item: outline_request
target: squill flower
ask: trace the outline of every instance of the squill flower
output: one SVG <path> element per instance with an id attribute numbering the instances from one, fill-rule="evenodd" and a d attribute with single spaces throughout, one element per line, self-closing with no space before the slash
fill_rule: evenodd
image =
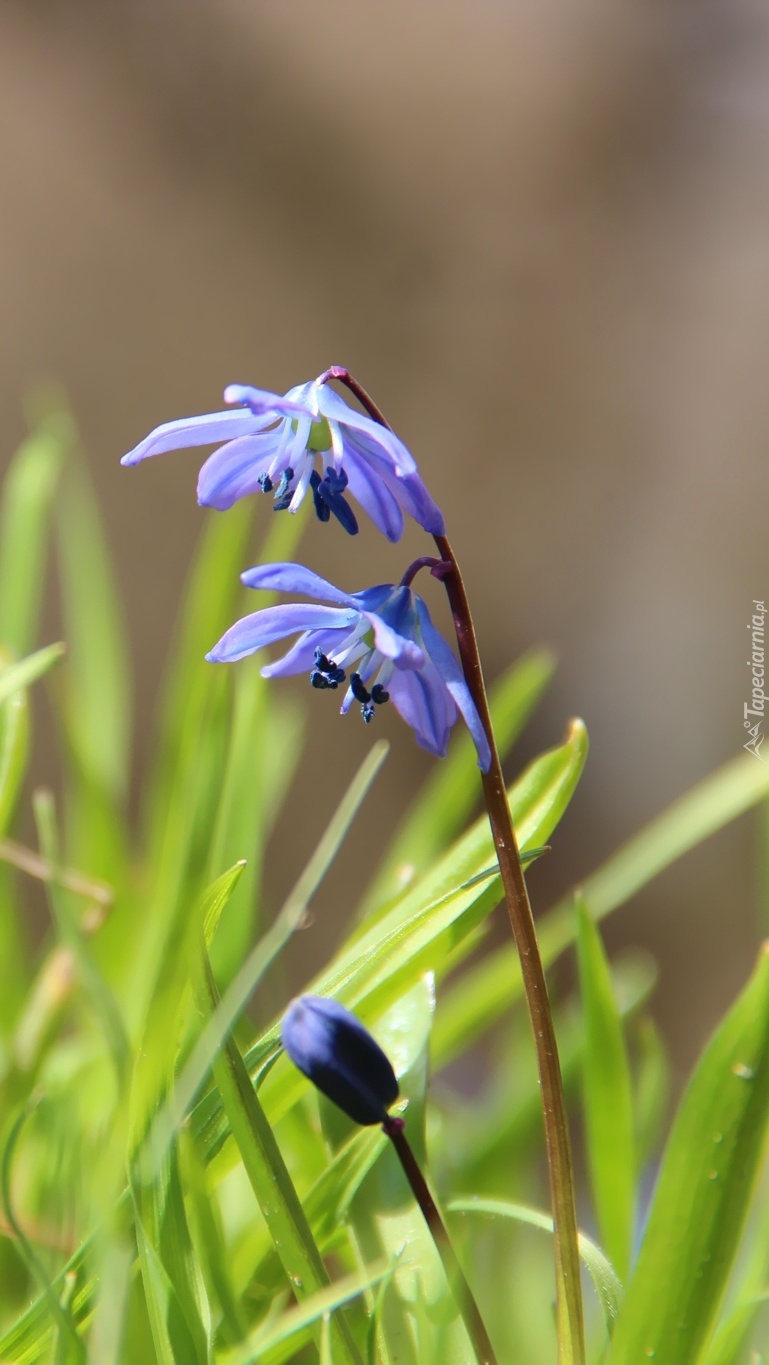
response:
<path id="1" fill-rule="evenodd" d="M 443 517 L 418 474 L 416 463 L 404 444 L 387 428 L 347 405 L 321 377 L 292 389 L 284 396 L 243 385 L 230 385 L 224 392 L 225 401 L 236 406 L 233 410 L 180 419 L 159 426 L 121 459 L 126 466 L 174 449 L 222 442 L 201 468 L 198 484 L 198 503 L 225 511 L 244 496 L 259 492 L 274 494 L 274 509 L 296 512 L 309 492 L 319 520 L 328 521 L 332 513 L 350 534 L 357 533 L 358 523 L 346 495 L 355 499 L 389 540 L 398 541 L 404 529 L 404 514 L 414 518 L 428 533 L 444 534 Z"/>
<path id="2" fill-rule="evenodd" d="M 358 1019 L 334 999 L 306 995 L 293 1000 L 282 1020 L 281 1031 L 283 1046 L 293 1062 L 304 1075 L 355 1122 L 362 1125 L 381 1123 L 387 1119 L 387 1110 L 399 1096 L 399 1086 L 392 1067 L 386 1055 Z"/>
<path id="3" fill-rule="evenodd" d="M 308 596 L 317 601 L 267 607 L 236 622 L 206 657 L 210 662 L 233 662 L 295 634 L 300 636 L 282 659 L 261 668 L 263 677 L 287 676 L 308 671 L 313 688 L 336 691 L 343 682 L 348 683 L 340 708 L 343 715 L 357 699 L 365 723 L 372 722 L 377 708 L 390 700 L 424 749 L 442 758 L 446 754 L 450 730 L 461 712 L 475 743 L 480 767 L 486 772 L 490 764 L 489 745 L 477 711 L 459 665 L 449 645 L 434 626 L 425 603 L 408 586 L 385 584 L 348 595 L 305 567 L 289 562 L 256 567 L 241 575 L 245 586 Z"/>

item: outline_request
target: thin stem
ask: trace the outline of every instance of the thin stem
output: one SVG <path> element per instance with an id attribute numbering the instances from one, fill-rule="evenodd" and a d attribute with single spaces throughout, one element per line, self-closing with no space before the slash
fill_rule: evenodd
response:
<path id="1" fill-rule="evenodd" d="M 584 1362 L 584 1334 L 572 1158 L 564 1092 L 553 1020 L 531 907 L 514 830 L 499 755 L 494 736 L 475 632 L 464 583 L 451 546 L 446 536 L 434 536 L 441 558 L 453 562 L 453 571 L 444 581 L 452 612 L 463 671 L 490 743 L 492 757 L 489 770 L 481 776 L 511 926 L 519 955 L 526 999 L 533 1029 L 541 1090 L 554 1226 L 554 1247 L 556 1267 L 559 1359 L 564 1362 Z"/>
<path id="2" fill-rule="evenodd" d="M 435 535 L 435 541 L 441 560 L 451 564 L 451 571 L 442 575 L 450 604 L 464 676 L 485 730 L 492 754 L 489 770 L 481 776 L 508 913 L 520 960 L 525 993 L 534 1035 L 542 1102 L 554 1229 L 557 1306 L 558 1358 L 561 1365 L 584 1365 L 585 1349 L 572 1157 L 563 1085 L 553 1020 L 534 922 L 508 802 L 503 773 L 492 726 L 479 651 L 467 594 L 457 561 L 447 537 Z M 361 385 L 344 368 L 334 366 L 323 376 L 339 380 L 355 395 L 372 418 L 389 429 L 389 424 Z"/>
<path id="3" fill-rule="evenodd" d="M 416 1200 L 421 1209 L 441 1259 L 450 1286 L 480 1365 L 496 1365 L 496 1357 L 471 1289 L 461 1268 L 446 1228 L 424 1177 L 405 1134 L 403 1119 L 389 1117 L 381 1127 L 392 1142 Z"/>

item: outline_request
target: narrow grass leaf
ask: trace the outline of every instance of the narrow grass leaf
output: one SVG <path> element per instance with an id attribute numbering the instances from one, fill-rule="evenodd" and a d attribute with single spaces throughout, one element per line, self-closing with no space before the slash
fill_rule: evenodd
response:
<path id="1" fill-rule="evenodd" d="M 27 687 L 51 670 L 62 658 L 66 652 L 66 646 L 62 643 L 56 643 L 42 648 L 34 653 L 14 663 L 7 664 L 0 669 L 0 705 L 22 689 Z"/>
<path id="2" fill-rule="evenodd" d="M 12 820 L 27 765 L 29 745 L 29 705 L 26 689 L 22 688 L 7 697 L 0 707 L 0 838 L 6 833 Z"/>
<path id="3" fill-rule="evenodd" d="M 447 760 L 436 765 L 415 799 L 410 805 L 362 903 L 360 914 L 364 916 L 396 895 L 443 852 L 449 840 L 461 830 L 480 794 L 477 778 L 477 756 L 470 734 L 464 730 L 454 737 Z M 539 650 L 526 655 L 512 666 L 496 683 L 490 693 L 490 703 L 497 745 L 504 756 L 517 737 L 552 676 L 555 664 L 550 652 Z"/>
<path id="4" fill-rule="evenodd" d="M 665 1153 L 640 1254 L 617 1326 L 610 1359 L 612 1365 L 634 1365 L 652 1355 L 667 1365 L 691 1365 L 710 1334 L 733 1262 L 769 1128 L 769 946 L 764 946 L 752 978 L 715 1032 L 698 1063 L 678 1111 Z"/>
<path id="5" fill-rule="evenodd" d="M 290 1288 L 298 1299 L 303 1299 L 328 1286 L 328 1275 L 272 1130 L 257 1096 L 233 1036 L 229 1035 L 214 1061 L 214 1076 L 232 1133 L 254 1193 L 281 1259 Z M 198 1010 L 207 1018 L 216 1011 L 219 997 L 201 936 L 200 958 L 194 974 L 194 992 Z M 336 1312 L 333 1321 L 335 1360 L 360 1364 L 360 1357 L 344 1319 Z"/>
<path id="6" fill-rule="evenodd" d="M 579 1254 L 590 1275 L 603 1311 L 607 1332 L 611 1335 L 624 1294 L 622 1283 L 611 1263 L 598 1245 L 581 1231 L 578 1235 Z M 479 1214 L 491 1217 L 508 1218 L 553 1234 L 553 1222 L 550 1215 L 530 1207 L 502 1200 L 479 1198 L 451 1200 L 448 1206 L 448 1213 Z"/>
<path id="7" fill-rule="evenodd" d="M 745 1358 L 745 1353 L 756 1319 L 769 1300 L 769 1290 L 747 1301 L 740 1303 L 728 1316 L 719 1329 L 711 1344 L 703 1353 L 699 1365 L 732 1365 Z M 754 1365 L 759 1365 L 760 1357 L 753 1356 Z"/>
<path id="8" fill-rule="evenodd" d="M 45 568 L 49 515 L 63 460 L 74 439 L 74 426 L 68 414 L 61 410 L 45 417 L 16 453 L 4 480 L 0 505 L 0 643 L 16 655 L 24 655 L 32 646 L 36 638 Z"/>
<path id="9" fill-rule="evenodd" d="M 387 1267 L 374 1267 L 363 1276 L 356 1273 L 316 1291 L 301 1302 L 291 1307 L 254 1333 L 247 1344 L 222 1356 L 221 1365 L 277 1365 L 278 1361 L 293 1359 L 298 1345 L 296 1337 L 330 1316 L 332 1324 L 335 1311 L 378 1284 L 388 1273 Z M 290 1344 L 290 1354 L 286 1356 L 281 1348 Z M 332 1354 L 331 1359 L 335 1362 L 341 1358 Z"/>
<path id="10" fill-rule="evenodd" d="M 769 795 L 769 765 L 755 762 L 749 755 L 740 755 L 722 767 L 666 809 L 579 884 L 597 922 L 620 906 L 684 854 Z M 466 973 L 452 988 L 452 1010 L 445 1010 L 436 1022 L 434 1045 L 446 1060 L 478 1038 L 523 991 L 515 946 L 507 943 Z M 571 897 L 566 895 L 548 914 L 541 917 L 537 925 L 540 950 L 545 967 L 551 966 L 575 938 L 575 926 Z M 452 1018 L 462 1019 L 464 1031 L 460 1037 L 453 1028 Z"/>
<path id="11" fill-rule="evenodd" d="M 631 1077 L 621 1017 L 601 936 L 582 897 L 576 896 L 578 975 L 585 1022 L 585 1038 L 583 1062 L 583 1098 L 587 1162 L 601 1241 L 622 1279 L 626 1278 L 629 1269 L 634 1227 L 636 1164 Z"/>

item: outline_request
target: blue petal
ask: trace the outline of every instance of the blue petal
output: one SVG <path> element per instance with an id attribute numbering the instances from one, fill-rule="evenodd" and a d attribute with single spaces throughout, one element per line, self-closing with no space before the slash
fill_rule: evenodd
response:
<path id="1" fill-rule="evenodd" d="M 441 512 L 430 495 L 418 472 L 402 473 L 393 467 L 388 458 L 380 451 L 372 449 L 355 434 L 351 434 L 345 441 L 345 467 L 349 470 L 351 461 L 363 466 L 369 471 L 369 480 L 385 487 L 401 508 L 431 534 L 440 535 L 445 534 L 445 523 Z"/>
<path id="2" fill-rule="evenodd" d="M 415 473 L 417 469 L 416 462 L 404 444 L 394 433 L 371 418 L 353 409 L 326 385 L 322 385 L 317 392 L 318 411 L 325 417 L 338 423 L 343 429 L 343 439 L 347 440 L 348 430 L 357 434 L 357 443 L 361 448 L 375 451 L 386 458 L 395 470 L 403 474 Z"/>
<path id="3" fill-rule="evenodd" d="M 417 599 L 422 633 L 426 649 L 440 673 L 451 696 L 462 714 L 473 739 L 478 753 L 478 766 L 487 773 L 491 763 L 491 752 L 487 736 L 458 661 L 448 644 L 432 623 L 427 607 L 421 599 Z"/>
<path id="4" fill-rule="evenodd" d="M 334 1000 L 316 996 L 304 996 L 292 1002 L 282 1021 L 281 1035 L 284 1048 L 296 1066 L 328 1097 L 356 1122 L 363 1125 L 381 1123 L 386 1119 L 389 1106 L 398 1098 L 399 1086 L 389 1059 L 358 1019 Z"/>
<path id="5" fill-rule="evenodd" d="M 206 656 L 209 662 L 232 662 L 255 652 L 266 645 L 282 639 L 292 634 L 311 629 L 345 628 L 353 624 L 356 619 L 356 613 L 312 604 L 288 604 L 283 606 L 269 607 L 245 617 L 234 624 Z"/>
<path id="6" fill-rule="evenodd" d="M 298 415 L 314 415 L 311 408 L 299 404 L 284 396 L 268 391 L 263 391 L 252 386 L 231 384 L 224 391 L 224 401 L 231 404 L 244 404 L 255 415 L 271 415 L 275 418 Z"/>
<path id="7" fill-rule="evenodd" d="M 253 432 L 255 428 L 254 416 L 250 413 L 239 411 L 227 411 L 175 420 L 158 426 L 142 441 L 120 459 L 122 465 L 133 465 L 146 458 L 172 450 L 227 441 Z"/>
<path id="8" fill-rule="evenodd" d="M 334 657 L 334 650 L 341 650 L 345 640 L 348 627 L 344 626 L 341 630 L 337 627 L 332 630 L 314 630 L 304 633 L 284 656 L 274 662 L 262 667 L 261 674 L 266 678 L 289 676 L 310 672 L 313 668 L 316 648 L 320 648 L 328 657 Z"/>
<path id="9" fill-rule="evenodd" d="M 447 691 L 437 670 L 428 660 L 423 668 L 417 671 L 396 671 L 387 685 L 392 703 L 406 723 L 413 729 L 419 745 L 436 756 L 445 758 L 451 728 L 457 716 L 457 709 Z"/>
<path id="10" fill-rule="evenodd" d="M 241 574 L 241 580 L 247 587 L 291 593 L 296 593 L 345 606 L 357 611 L 359 607 L 358 599 L 338 589 L 333 585 L 306 567 L 292 562 L 279 562 L 255 567 Z"/>
<path id="11" fill-rule="evenodd" d="M 281 443 L 281 430 L 277 428 L 266 432 L 256 432 L 228 442 L 213 453 L 204 463 L 199 473 L 197 493 L 200 505 L 213 507 L 219 510 L 227 510 L 242 497 L 260 491 L 259 476 L 267 471 Z"/>
<path id="12" fill-rule="evenodd" d="M 390 491 L 384 480 L 356 453 L 350 451 L 346 453 L 344 467 L 348 477 L 349 492 L 357 501 L 382 533 L 392 542 L 397 542 L 401 537 L 404 527 L 404 517 L 396 499 Z"/>

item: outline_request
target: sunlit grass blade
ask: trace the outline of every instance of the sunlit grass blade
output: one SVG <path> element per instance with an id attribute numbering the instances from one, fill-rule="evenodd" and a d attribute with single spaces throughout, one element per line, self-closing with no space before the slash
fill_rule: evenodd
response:
<path id="1" fill-rule="evenodd" d="M 650 1016 L 639 1021 L 635 1036 L 634 1107 L 636 1130 L 636 1146 L 638 1169 L 642 1169 L 658 1150 L 670 1096 L 670 1065 L 664 1040 L 656 1023 Z"/>
<path id="2" fill-rule="evenodd" d="M 397 832 L 363 900 L 360 913 L 364 915 L 396 895 L 444 851 L 446 845 L 461 829 L 480 796 L 477 771 L 477 756 L 470 734 L 463 730 L 454 736 L 447 760 L 435 767 L 404 815 Z M 553 674 L 554 658 L 546 651 L 537 651 L 526 655 L 512 666 L 496 683 L 490 694 L 490 704 L 498 748 L 504 756 L 517 737 Z"/>
<path id="3" fill-rule="evenodd" d="M 288 1283 L 297 1298 L 302 1299 L 328 1286 L 329 1278 L 272 1130 L 257 1096 L 234 1038 L 230 1035 L 213 1061 L 214 1077 L 235 1142 L 253 1190 L 283 1265 Z M 200 961 L 194 975 L 194 993 L 198 1009 L 207 1018 L 217 1009 L 218 994 L 201 934 Z M 339 1313 L 334 1313 L 333 1324 L 335 1360 L 360 1364 L 360 1357 L 346 1323 Z"/>
<path id="4" fill-rule="evenodd" d="M 153 1135 L 153 1151 L 161 1152 L 187 1111 L 210 1069 L 216 1052 L 232 1028 L 259 981 L 299 927 L 312 900 L 336 856 L 365 797 L 389 751 L 389 745 L 383 740 L 374 745 L 364 760 L 331 819 L 307 865 L 303 870 L 271 927 L 257 942 L 203 1030 L 165 1108 L 157 1118 Z M 229 899 L 220 899 L 212 903 L 204 914 L 204 939 L 207 950 L 214 942 L 222 910 Z M 240 864 L 239 878 L 245 868 Z"/>
<path id="5" fill-rule="evenodd" d="M 208 1344 L 198 1302 L 198 1273 L 189 1233 L 176 1153 L 174 1148 L 167 1153 L 162 1169 L 147 1186 L 143 1183 L 137 1169 L 132 1170 L 131 1183 L 134 1205 L 136 1236 L 145 1295 L 159 1365 L 177 1365 L 181 1361 L 194 1365 L 208 1365 Z"/>
<path id="6" fill-rule="evenodd" d="M 356 1273 L 316 1291 L 302 1302 L 291 1307 L 252 1334 L 248 1343 L 222 1356 L 219 1365 L 273 1365 L 294 1359 L 301 1342 L 296 1337 L 308 1335 L 308 1329 L 318 1325 L 322 1319 L 336 1316 L 335 1311 L 378 1284 L 388 1273 L 387 1268 L 375 1266 L 364 1275 Z M 332 1354 L 330 1358 L 334 1363 L 342 1358 Z"/>
<path id="7" fill-rule="evenodd" d="M 731 1268 L 769 1129 L 769 948 L 764 946 L 752 978 L 716 1030 L 697 1065 L 680 1106 L 666 1148 L 639 1257 L 616 1328 L 610 1365 L 634 1365 L 652 1355 L 667 1365 L 691 1365 L 711 1332 Z"/>
<path id="8" fill-rule="evenodd" d="M 766 1291 L 745 1302 L 740 1303 L 727 1318 L 718 1331 L 711 1344 L 704 1352 L 698 1365 L 735 1365 L 736 1361 L 748 1360 L 746 1352 L 757 1319 L 769 1301 L 769 1288 Z M 750 1356 L 751 1365 L 760 1365 L 761 1357 L 757 1352 Z"/>
<path id="9" fill-rule="evenodd" d="M 747 755 L 739 755 L 680 798 L 619 849 L 599 869 L 581 881 L 581 889 L 596 922 L 612 912 L 684 854 L 769 795 L 769 764 L 757 763 Z M 436 1022 L 435 1041 L 446 1058 L 478 1038 L 522 992 L 522 985 L 514 945 L 504 945 L 465 974 L 451 990 L 456 1010 L 445 1010 Z M 548 968 L 575 939 L 575 925 L 570 895 L 537 922 L 541 957 Z M 472 1015 L 474 1034 L 454 1035 L 452 1017 L 467 1019 Z M 483 1001 L 483 1009 L 467 1008 L 470 1000 Z"/>
<path id="10" fill-rule="evenodd" d="M 603 1246 L 622 1279 L 626 1278 L 629 1269 L 634 1229 L 636 1162 L 630 1069 L 619 1008 L 614 992 L 610 969 L 599 932 L 583 899 L 577 895 L 575 902 L 577 921 L 577 953 L 580 989 L 585 1021 L 585 1042 L 583 1064 L 583 1098 L 587 1161 L 594 1203 Z"/>
<path id="11" fill-rule="evenodd" d="M 427 971 L 438 969 L 458 942 L 481 922 L 499 900 L 499 878 L 485 875 L 493 855 L 491 835 L 485 816 L 379 921 L 343 947 L 331 965 L 316 977 L 310 988 L 316 993 L 336 996 L 368 1021 L 380 1015 Z M 586 737 L 582 726 L 574 726 L 565 744 L 538 757 L 509 791 L 509 799 L 522 847 L 542 845 L 557 824 L 579 780 L 586 753 Z M 279 1062 L 266 1083 L 271 1103 L 279 1102 L 276 1117 L 294 1103 L 303 1085 L 294 1069 Z M 264 1036 L 254 1052 L 254 1062 L 261 1057 L 264 1043 L 278 1034 L 277 1023 Z M 206 1141 L 217 1145 L 216 1125 L 209 1125 Z M 245 1059 L 250 1068 L 252 1061 L 250 1052 Z M 211 1112 L 203 1107 L 208 1122 Z"/>
<path id="12" fill-rule="evenodd" d="M 0 644 L 17 655 L 25 654 L 33 645 L 36 637 L 46 561 L 49 514 L 63 460 L 74 439 L 74 426 L 68 413 L 61 411 L 46 416 L 18 450 L 5 477 L 0 504 Z"/>
<path id="13" fill-rule="evenodd" d="M 5 835 L 13 819 L 27 767 L 29 751 L 29 702 L 27 690 L 22 688 L 7 697 L 0 707 L 0 846 L 6 845 Z M 0 1019 L 4 1030 L 11 1030 L 23 997 L 28 975 L 27 956 L 21 921 L 16 907 L 12 876 L 5 867 L 0 867 Z"/>
<path id="14" fill-rule="evenodd" d="M 29 686 L 51 670 L 62 658 L 66 652 L 66 646 L 62 643 L 56 643 L 42 648 L 34 653 L 14 663 L 7 664 L 0 669 L 0 704 L 4 703 L 21 690 Z"/>
<path id="15" fill-rule="evenodd" d="M 13 816 L 27 764 L 29 745 L 29 703 L 26 689 L 22 688 L 7 697 L 0 705 L 0 837 L 7 832 Z"/>
<path id="16" fill-rule="evenodd" d="M 579 1233 L 578 1241 L 580 1257 L 589 1272 L 602 1308 L 608 1333 L 612 1331 L 623 1297 L 623 1285 L 612 1265 L 599 1246 L 583 1233 Z M 451 1200 L 448 1206 L 449 1213 L 464 1214 L 478 1214 L 492 1217 L 509 1218 L 552 1234 L 554 1222 L 548 1214 L 530 1207 L 502 1200 L 479 1198 Z"/>
<path id="17" fill-rule="evenodd" d="M 210 851 L 207 875 L 212 878 L 221 868 L 245 858 L 247 865 L 212 950 L 212 962 L 221 988 L 229 983 L 246 955 L 257 928 L 258 897 L 265 846 L 292 779 L 301 750 L 304 712 L 292 707 L 268 688 L 255 660 L 243 660 L 235 671 L 232 725 Z"/>
<path id="18" fill-rule="evenodd" d="M 84 1344 L 77 1331 L 69 1302 L 63 1299 L 67 1279 L 63 1275 L 57 1285 L 53 1283 L 39 1255 L 30 1242 L 17 1218 L 11 1193 L 11 1181 L 13 1160 L 23 1125 L 40 1100 L 35 1099 L 22 1108 L 11 1123 L 6 1136 L 0 1161 L 0 1188 L 5 1218 L 13 1231 L 17 1247 L 32 1275 L 41 1286 L 45 1308 L 50 1318 L 48 1328 L 67 1340 L 69 1357 L 76 1362 L 84 1362 L 86 1357 Z M 20 1356 L 8 1356 L 12 1360 L 20 1360 Z"/>
<path id="19" fill-rule="evenodd" d="M 122 614 L 104 527 L 84 466 L 80 460 L 67 471 L 57 503 L 58 562 L 64 622 L 69 655 L 68 669 L 58 690 L 65 742 L 69 748 L 67 810 L 70 858 L 99 874 L 115 876 L 115 865 L 124 841 L 121 816 L 130 770 L 130 735 L 131 675 Z"/>

